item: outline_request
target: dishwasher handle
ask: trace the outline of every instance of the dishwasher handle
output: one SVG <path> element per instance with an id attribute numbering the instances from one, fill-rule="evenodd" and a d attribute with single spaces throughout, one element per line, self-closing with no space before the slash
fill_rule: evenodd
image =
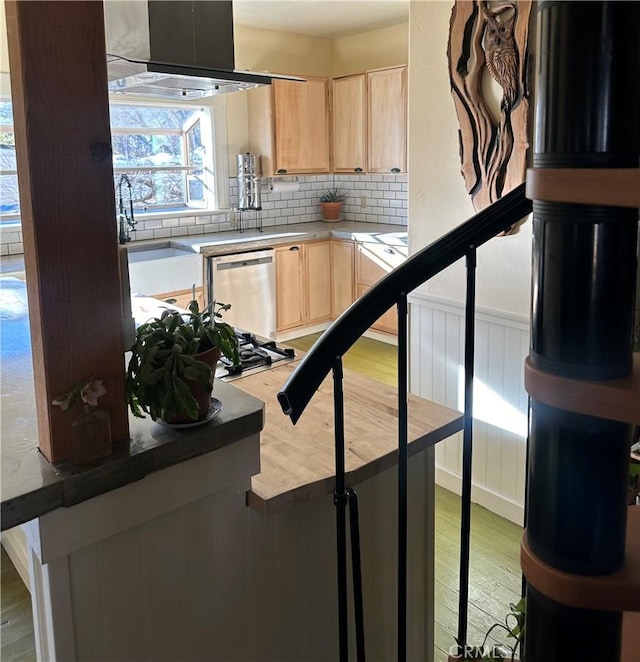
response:
<path id="1" fill-rule="evenodd" d="M 216 263 L 216 271 L 220 271 L 232 269 L 242 268 L 264 264 L 269 264 L 273 262 L 273 256 L 269 256 L 255 259 L 241 259 L 234 261 Z"/>

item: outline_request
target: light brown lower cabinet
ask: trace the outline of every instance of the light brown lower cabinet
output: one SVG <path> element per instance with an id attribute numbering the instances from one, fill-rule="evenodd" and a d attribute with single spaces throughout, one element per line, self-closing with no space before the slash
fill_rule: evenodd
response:
<path id="1" fill-rule="evenodd" d="M 357 243 L 356 267 L 357 297 L 361 296 L 389 272 L 404 262 L 408 256 L 406 247 L 390 246 L 379 243 Z M 394 305 L 374 323 L 371 328 L 386 333 L 397 334 L 397 312 Z"/>
<path id="2" fill-rule="evenodd" d="M 332 280 L 332 318 L 336 318 L 354 302 L 355 298 L 355 244 L 351 241 L 339 240 L 331 239 L 331 246 Z"/>
<path id="3" fill-rule="evenodd" d="M 314 325 L 335 319 L 359 297 L 391 270 L 403 262 L 407 255 L 406 247 L 391 247 L 377 243 L 360 243 L 344 240 L 333 239 L 276 246 L 277 331 L 282 332 Z M 397 334 L 397 316 L 395 306 L 377 320 L 371 328 L 382 332 Z"/>
<path id="4" fill-rule="evenodd" d="M 192 289 L 181 290 L 170 292 L 152 294 L 153 297 L 181 308 L 186 309 L 193 298 L 194 293 Z M 204 286 L 199 287 L 195 288 L 195 298 L 198 303 L 200 310 L 203 310 L 205 306 Z"/>
<path id="5" fill-rule="evenodd" d="M 330 320 L 332 315 L 332 300 L 331 241 L 325 240 L 316 242 L 306 242 L 276 247 L 277 331 L 284 331 L 305 326 L 309 326 Z"/>
<path id="6" fill-rule="evenodd" d="M 276 280 L 276 326 L 278 332 L 296 328 L 304 325 L 305 313 L 305 299 L 304 292 L 306 279 L 304 273 L 304 244 L 300 244 L 279 246 L 275 248 Z"/>

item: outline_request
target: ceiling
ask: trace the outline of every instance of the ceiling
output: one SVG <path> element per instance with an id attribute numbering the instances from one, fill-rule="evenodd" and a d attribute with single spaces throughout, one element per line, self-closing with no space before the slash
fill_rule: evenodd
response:
<path id="1" fill-rule="evenodd" d="M 233 5 L 235 23 L 257 28 L 302 34 L 325 38 L 339 37 L 384 27 L 408 21 L 409 0 L 234 0 Z"/>

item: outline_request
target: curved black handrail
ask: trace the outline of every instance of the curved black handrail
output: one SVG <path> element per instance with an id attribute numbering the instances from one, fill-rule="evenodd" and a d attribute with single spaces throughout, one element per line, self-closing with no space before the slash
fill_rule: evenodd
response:
<path id="1" fill-rule="evenodd" d="M 388 274 L 351 305 L 322 335 L 289 378 L 277 397 L 284 412 L 295 424 L 318 388 L 332 367 L 336 356 L 343 356 L 346 352 L 379 317 L 398 301 L 402 293 L 408 293 L 465 255 L 470 246 L 478 247 L 519 221 L 532 211 L 532 202 L 525 197 L 524 183 L 484 210 L 412 256 Z"/>

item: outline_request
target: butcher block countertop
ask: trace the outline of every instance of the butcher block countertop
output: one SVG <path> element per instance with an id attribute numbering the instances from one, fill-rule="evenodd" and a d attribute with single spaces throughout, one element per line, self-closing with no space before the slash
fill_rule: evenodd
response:
<path id="1" fill-rule="evenodd" d="M 335 474 L 333 417 L 333 383 L 331 375 L 324 381 L 296 426 L 283 413 L 275 397 L 298 363 L 294 362 L 235 380 L 233 385 L 265 402 L 265 425 L 261 434 L 261 473 L 252 478 L 252 488 L 247 497 L 247 504 L 266 515 L 275 513 L 288 506 L 332 494 Z M 397 464 L 397 392 L 395 388 L 345 369 L 344 378 L 345 429 L 347 486 L 354 486 Z M 409 396 L 409 455 L 413 455 L 462 429 L 462 413 L 415 396 Z"/>

